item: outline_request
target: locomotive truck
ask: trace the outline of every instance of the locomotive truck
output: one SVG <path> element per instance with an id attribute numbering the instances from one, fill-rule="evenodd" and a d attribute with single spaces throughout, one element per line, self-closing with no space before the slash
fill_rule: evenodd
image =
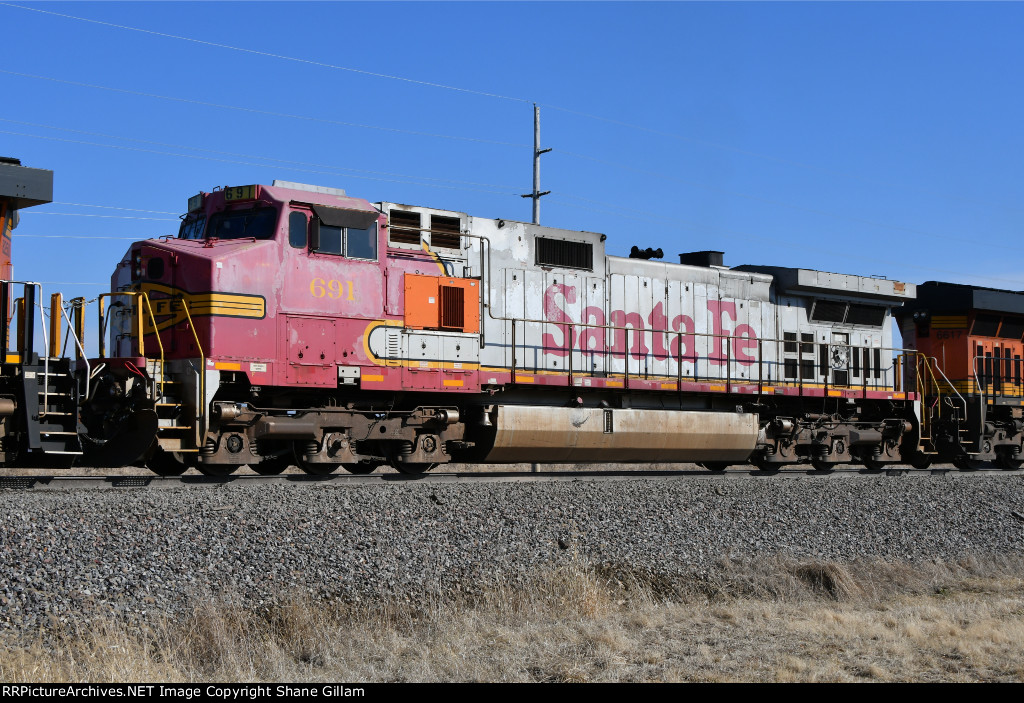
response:
<path id="1" fill-rule="evenodd" d="M 765 470 L 808 461 L 822 471 L 842 462 L 875 467 L 922 458 L 919 402 L 915 353 L 893 347 L 892 313 L 916 298 L 913 283 L 779 266 L 724 266 L 721 252 L 691 252 L 672 263 L 608 255 L 605 235 L 467 215 L 459 212 L 354 198 L 337 189 L 277 181 L 271 185 L 224 187 L 190 197 L 178 236 L 135 242 L 125 254 L 99 302 L 100 357 L 78 363 L 91 382 L 80 413 L 86 450 L 98 464 L 144 463 L 159 474 L 178 474 L 193 466 L 207 474 L 226 476 L 244 464 L 269 475 L 294 464 L 309 473 L 368 472 L 384 464 L 409 474 L 450 462 L 697 462 L 712 470 L 749 462 Z"/>

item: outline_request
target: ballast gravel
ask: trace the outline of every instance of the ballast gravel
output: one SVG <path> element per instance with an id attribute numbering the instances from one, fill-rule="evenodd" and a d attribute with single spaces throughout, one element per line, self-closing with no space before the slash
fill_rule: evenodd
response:
<path id="1" fill-rule="evenodd" d="M 386 482 L 360 485 L 317 484 L 193 486 L 169 489 L 135 488 L 92 490 L 0 490 L 0 629 L 24 633 L 57 623 L 80 625 L 98 617 L 123 616 L 132 619 L 191 612 L 199 601 L 230 602 L 253 608 L 293 595 L 364 602 L 378 598 L 415 600 L 426 593 L 468 592 L 495 581 L 513 585 L 539 567 L 571 560 L 674 577 L 706 574 L 723 557 L 742 559 L 770 556 L 843 561 L 864 558 L 917 562 L 1024 552 L 1024 474 L 951 475 L 924 477 L 864 475 L 829 481 L 818 477 L 745 477 L 716 480 L 685 478 L 473 483 Z"/>

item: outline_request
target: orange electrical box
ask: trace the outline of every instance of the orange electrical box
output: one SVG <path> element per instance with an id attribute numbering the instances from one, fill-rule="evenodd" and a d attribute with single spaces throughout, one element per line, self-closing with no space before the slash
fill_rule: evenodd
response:
<path id="1" fill-rule="evenodd" d="M 410 328 L 423 329 L 439 329 L 474 333 L 479 332 L 480 281 L 472 279 L 437 277 L 405 273 L 405 325 Z"/>

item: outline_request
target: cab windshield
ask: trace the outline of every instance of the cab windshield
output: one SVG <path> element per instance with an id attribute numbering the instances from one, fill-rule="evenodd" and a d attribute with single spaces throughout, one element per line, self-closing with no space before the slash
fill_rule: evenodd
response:
<path id="1" fill-rule="evenodd" d="M 205 234 L 205 238 L 232 239 L 253 238 L 259 240 L 266 240 L 273 239 L 276 230 L 277 212 L 275 208 L 269 207 L 263 207 L 221 212 L 211 215 Z"/>

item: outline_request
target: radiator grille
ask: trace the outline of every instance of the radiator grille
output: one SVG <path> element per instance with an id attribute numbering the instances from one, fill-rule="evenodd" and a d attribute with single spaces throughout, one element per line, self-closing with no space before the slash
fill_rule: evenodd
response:
<path id="1" fill-rule="evenodd" d="M 846 320 L 847 324 L 867 325 L 879 327 L 882 326 L 885 320 L 887 308 L 875 306 L 855 304 L 851 304 L 848 315 Z"/>
<path id="2" fill-rule="evenodd" d="M 537 265 L 593 270 L 593 259 L 592 244 L 585 242 L 581 242 L 551 239 L 538 236 L 535 241 L 536 245 L 536 252 L 535 261 Z"/>
<path id="3" fill-rule="evenodd" d="M 818 300 L 815 301 L 811 316 L 812 321 L 834 322 L 839 323 L 843 322 L 846 315 L 847 306 L 846 303 L 824 300 Z"/>
<path id="4" fill-rule="evenodd" d="M 420 213 L 403 211 L 391 210 L 390 215 L 390 242 L 394 243 L 420 245 Z"/>
<path id="5" fill-rule="evenodd" d="M 460 227 L 460 223 L 459 218 L 446 217 L 434 215 L 431 219 L 431 243 L 432 247 L 441 247 L 453 249 L 460 249 L 461 244 Z"/>
<path id="6" fill-rule="evenodd" d="M 455 329 L 462 330 L 465 326 L 465 291 L 460 287 L 441 285 L 439 290 L 440 314 L 440 327 L 446 329 Z"/>

